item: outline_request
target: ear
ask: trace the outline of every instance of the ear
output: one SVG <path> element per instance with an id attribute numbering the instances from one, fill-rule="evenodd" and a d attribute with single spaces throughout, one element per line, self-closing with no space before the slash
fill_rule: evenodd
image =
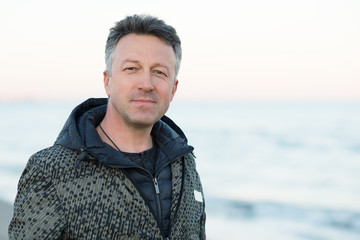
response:
<path id="1" fill-rule="evenodd" d="M 180 82 L 176 79 L 172 90 L 171 95 L 170 101 L 172 101 L 174 97 L 177 90 L 178 82 Z"/>
<path id="2" fill-rule="evenodd" d="M 110 77 L 108 73 L 106 72 L 108 71 L 104 71 L 103 74 L 104 78 L 103 82 L 104 80 L 104 86 L 107 96 L 110 97 L 110 86 L 109 88 Z"/>

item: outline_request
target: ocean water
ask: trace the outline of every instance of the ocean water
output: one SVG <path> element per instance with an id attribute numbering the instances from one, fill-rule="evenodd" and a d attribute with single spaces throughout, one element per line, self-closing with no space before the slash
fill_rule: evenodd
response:
<path id="1" fill-rule="evenodd" d="M 262 239 L 291 240 L 360 240 L 360 102 L 187 102 L 175 101 L 167 114 L 183 129 L 195 151 L 198 170 L 201 176 L 206 197 L 207 211 L 207 239 L 235 239 L 258 240 Z M 65 121 L 76 103 L 49 103 L 26 102 L 22 103 L 0 103 L 0 198 L 12 203 L 15 197 L 17 182 L 30 155 L 39 150 L 53 144 Z"/>

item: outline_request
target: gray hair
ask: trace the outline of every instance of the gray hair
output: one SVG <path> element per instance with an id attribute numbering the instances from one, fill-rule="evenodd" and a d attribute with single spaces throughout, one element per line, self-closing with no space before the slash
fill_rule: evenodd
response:
<path id="1" fill-rule="evenodd" d="M 105 55 L 106 68 L 106 72 L 111 76 L 111 67 L 114 55 L 114 51 L 117 44 L 120 39 L 128 34 L 132 33 L 139 34 L 151 35 L 155 36 L 159 38 L 174 49 L 176 59 L 175 74 L 175 79 L 176 79 L 180 66 L 182 56 L 181 43 L 180 39 L 177 34 L 175 29 L 171 26 L 166 24 L 164 21 L 152 16 L 146 15 L 132 15 L 134 16 L 129 16 L 122 20 L 116 23 L 114 27 L 111 28 L 106 44 Z"/>

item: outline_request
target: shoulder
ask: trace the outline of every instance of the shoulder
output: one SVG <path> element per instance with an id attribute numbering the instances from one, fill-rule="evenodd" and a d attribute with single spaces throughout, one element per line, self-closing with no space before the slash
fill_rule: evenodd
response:
<path id="1" fill-rule="evenodd" d="M 25 171 L 31 169 L 35 168 L 44 173 L 53 177 L 57 175 L 62 175 L 60 174 L 65 173 L 74 167 L 78 154 L 76 151 L 69 149 L 63 147 L 59 145 L 54 145 L 50 147 L 42 150 L 32 155 L 29 160 L 25 169 Z"/>
<path id="2" fill-rule="evenodd" d="M 195 159 L 196 157 L 193 151 L 189 153 L 184 156 L 185 160 L 188 161 L 189 161 L 193 164 L 195 164 Z"/>
<path id="3" fill-rule="evenodd" d="M 35 163 L 40 166 L 47 167 L 53 167 L 57 165 L 62 165 L 67 164 L 74 161 L 77 158 L 78 152 L 64 147 L 56 144 L 48 148 L 46 148 L 38 152 L 31 156 L 30 161 L 31 162 Z"/>
<path id="4" fill-rule="evenodd" d="M 184 181 L 185 187 L 190 187 L 191 189 L 195 189 L 198 191 L 202 192 L 202 186 L 199 174 L 197 170 L 195 159 L 195 155 L 191 152 L 191 153 L 185 155 L 183 159 L 183 164 L 179 164 L 179 163 L 174 165 L 173 170 L 173 174 L 178 177 L 179 173 L 177 172 L 180 172 L 184 178 Z"/>
<path id="5" fill-rule="evenodd" d="M 189 153 L 184 156 L 185 165 L 188 169 L 192 169 L 192 170 L 196 171 L 197 166 L 196 165 L 196 158 L 193 152 Z"/>

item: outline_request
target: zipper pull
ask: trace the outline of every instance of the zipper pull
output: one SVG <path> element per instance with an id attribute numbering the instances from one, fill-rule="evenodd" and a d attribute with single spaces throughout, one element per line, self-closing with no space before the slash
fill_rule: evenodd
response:
<path id="1" fill-rule="evenodd" d="M 156 194 L 160 194 L 159 185 L 158 186 L 157 178 L 154 178 L 153 180 Z"/>

